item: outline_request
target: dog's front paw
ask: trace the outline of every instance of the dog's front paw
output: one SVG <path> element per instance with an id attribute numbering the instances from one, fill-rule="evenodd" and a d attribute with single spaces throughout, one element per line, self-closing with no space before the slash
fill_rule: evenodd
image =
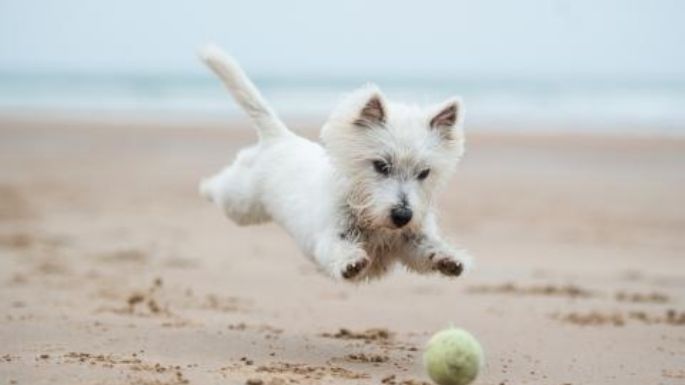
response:
<path id="1" fill-rule="evenodd" d="M 371 264 L 368 254 L 361 248 L 354 247 L 347 249 L 345 253 L 340 255 L 341 256 L 338 260 L 336 270 L 339 278 L 349 281 L 354 281 L 363 277 L 365 272 Z"/>
<path id="2" fill-rule="evenodd" d="M 365 276 L 366 272 L 372 264 L 372 261 L 367 253 L 360 245 L 340 239 L 336 237 L 334 240 L 330 242 L 330 238 L 323 238 L 317 246 L 314 256 L 316 261 L 324 272 L 331 277 L 338 280 L 352 281 L 356 281 Z"/>
<path id="3" fill-rule="evenodd" d="M 369 259 L 365 257 L 349 263 L 343 268 L 341 275 L 344 279 L 351 280 L 359 276 L 362 271 L 364 271 L 369 264 Z"/>
<path id="4" fill-rule="evenodd" d="M 449 276 L 456 277 L 462 274 L 464 267 L 463 263 L 459 261 L 452 258 L 446 257 L 436 259 L 434 264 L 434 268 L 444 275 Z"/>
<path id="5" fill-rule="evenodd" d="M 471 257 L 466 251 L 450 248 L 441 248 L 432 250 L 429 255 L 429 260 L 433 271 L 437 271 L 446 276 L 455 277 L 462 275 L 464 272 L 470 265 Z"/>

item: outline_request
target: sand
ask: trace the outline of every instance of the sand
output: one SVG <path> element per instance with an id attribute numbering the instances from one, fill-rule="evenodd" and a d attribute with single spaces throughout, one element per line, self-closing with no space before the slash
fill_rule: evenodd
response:
<path id="1" fill-rule="evenodd" d="M 685 141 L 654 138 L 557 135 L 470 134 L 467 155 L 457 174 L 438 202 L 446 234 L 470 250 L 477 257 L 477 270 L 459 279 L 414 275 L 399 270 L 380 282 L 357 286 L 332 281 L 318 273 L 281 229 L 272 224 L 241 229 L 196 195 L 197 181 L 225 164 L 239 148 L 255 139 L 243 121 L 226 124 L 195 122 L 156 124 L 119 121 L 104 123 L 35 117 L 29 118 L 3 117 L 0 126 L 0 384 L 424 384 L 429 380 L 420 363 L 423 346 L 433 332 L 452 324 L 468 329 L 483 343 L 487 364 L 475 384 L 684 384 L 685 375 Z M 310 124 L 303 132 L 316 135 Z"/>

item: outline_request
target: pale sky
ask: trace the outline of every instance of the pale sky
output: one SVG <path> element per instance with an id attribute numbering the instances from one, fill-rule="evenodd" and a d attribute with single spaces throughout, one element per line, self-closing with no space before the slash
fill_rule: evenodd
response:
<path id="1" fill-rule="evenodd" d="M 628 0 L 480 0 L 467 1 L 425 0 L 419 1 L 371 0 L 321 1 L 317 0 L 279 1 L 255 0 L 251 1 L 39 0 L 0 0 L 0 70 L 34 70 L 86 72 L 206 73 L 194 56 L 194 49 L 205 41 L 215 41 L 229 50 L 256 75 L 377 76 L 381 74 L 432 76 L 509 76 L 660 78 L 685 79 L 685 1 L 675 0 L 632 1 Z"/>

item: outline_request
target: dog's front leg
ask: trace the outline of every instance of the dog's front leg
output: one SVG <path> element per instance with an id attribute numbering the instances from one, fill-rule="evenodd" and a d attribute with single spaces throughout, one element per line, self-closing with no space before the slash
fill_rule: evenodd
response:
<path id="1" fill-rule="evenodd" d="M 452 246 L 440 237 L 436 223 L 430 218 L 422 233 L 407 237 L 407 246 L 400 255 L 402 263 L 408 268 L 420 273 L 439 272 L 447 276 L 459 276 L 470 265 L 471 257 L 465 250 L 459 249 Z"/>
<path id="2" fill-rule="evenodd" d="M 314 256 L 319 265 L 330 275 L 335 278 L 353 281 L 362 278 L 366 269 L 370 264 L 370 260 L 366 251 L 362 248 L 360 243 L 347 239 L 338 232 L 332 231 L 328 231 L 319 237 L 315 251 Z"/>

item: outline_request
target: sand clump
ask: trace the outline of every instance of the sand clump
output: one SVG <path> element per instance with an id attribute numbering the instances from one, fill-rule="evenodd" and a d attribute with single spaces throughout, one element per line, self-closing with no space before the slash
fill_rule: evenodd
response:
<path id="1" fill-rule="evenodd" d="M 485 285 L 473 286 L 468 289 L 468 292 L 478 294 L 502 294 L 525 295 L 557 296 L 575 298 L 588 298 L 596 296 L 596 293 L 590 290 L 584 289 L 572 284 L 562 285 L 554 285 L 550 284 L 546 285 L 521 286 L 513 283 L 506 283 L 499 285 Z"/>
<path id="2" fill-rule="evenodd" d="M 97 257 L 102 261 L 108 263 L 118 264 L 125 263 L 144 263 L 148 259 L 148 255 L 144 252 L 136 249 L 122 249 L 102 254 Z"/>
<path id="3" fill-rule="evenodd" d="M 323 337 L 346 340 L 361 340 L 367 343 L 376 342 L 386 342 L 390 341 L 394 334 L 385 328 L 373 328 L 358 332 L 352 331 L 346 328 L 341 328 L 335 333 L 325 333 L 319 334 Z"/>
<path id="4" fill-rule="evenodd" d="M 381 363 L 386 362 L 390 359 L 387 355 L 377 354 L 355 353 L 344 356 L 349 361 L 363 363 Z"/>
<path id="5" fill-rule="evenodd" d="M 663 304 L 671 302 L 671 300 L 669 296 L 665 294 L 657 292 L 643 293 L 630 292 L 620 291 L 615 294 L 615 299 L 620 302 L 642 303 L 646 303 Z"/>
<path id="6" fill-rule="evenodd" d="M 396 377 L 396 375 L 390 375 L 385 377 L 381 379 L 381 384 L 386 385 L 434 385 L 431 383 L 426 381 L 411 379 L 405 379 L 401 380 Z"/>
<path id="7" fill-rule="evenodd" d="M 355 371 L 335 365 L 314 365 L 281 361 L 282 362 L 272 362 L 257 366 L 249 359 L 244 356 L 241 360 L 242 366 L 232 365 L 221 368 L 220 371 L 229 374 L 228 378 L 232 378 L 235 374 L 243 372 L 247 369 L 251 374 L 246 381 L 245 384 L 268 385 L 309 383 L 313 381 L 320 381 L 326 379 L 355 380 L 366 379 L 370 378 L 369 374 Z"/>
<path id="8" fill-rule="evenodd" d="M 134 384 L 152 383 L 162 385 L 183 385 L 191 383 L 185 377 L 179 365 L 165 365 L 158 363 L 152 363 L 144 361 L 135 353 L 128 357 L 123 357 L 112 354 L 96 354 L 81 352 L 71 352 L 64 355 L 65 362 L 70 363 L 77 363 L 92 366 L 99 366 L 105 368 L 110 368 L 125 367 L 134 372 L 143 372 L 163 377 L 154 378 L 151 383 L 148 379 L 132 379 Z"/>
<path id="9" fill-rule="evenodd" d="M 632 311 L 624 312 L 618 311 L 612 312 L 592 311 L 583 313 L 581 312 L 572 312 L 564 314 L 553 314 L 552 318 L 557 319 L 563 322 L 581 326 L 601 326 L 606 325 L 623 326 L 630 321 L 640 322 L 647 325 L 662 324 L 674 326 L 685 326 L 685 312 L 680 312 L 672 309 L 668 309 L 664 313 L 658 314 L 642 311 Z"/>
<path id="10" fill-rule="evenodd" d="M 255 371 L 258 373 L 281 374 L 294 374 L 309 379 L 320 380 L 327 376 L 330 376 L 343 379 L 362 379 L 369 378 L 369 374 L 357 372 L 338 366 L 320 366 L 296 363 L 282 362 L 277 362 L 257 367 Z"/>
<path id="11" fill-rule="evenodd" d="M 5 355 L 0 356 L 0 362 L 3 362 L 8 363 L 13 361 L 17 361 L 19 358 L 19 357 L 8 354 L 3 354 Z"/>
<path id="12" fill-rule="evenodd" d="M 161 278 L 156 278 L 153 282 L 152 286 L 145 292 L 134 292 L 129 295 L 126 302 L 128 306 L 124 310 L 131 314 L 139 313 L 144 314 L 146 313 L 151 315 L 160 314 L 170 315 L 171 313 L 167 306 L 161 307 L 156 297 L 158 290 L 162 288 L 163 282 Z M 142 309 L 139 305 L 144 305 Z"/>

